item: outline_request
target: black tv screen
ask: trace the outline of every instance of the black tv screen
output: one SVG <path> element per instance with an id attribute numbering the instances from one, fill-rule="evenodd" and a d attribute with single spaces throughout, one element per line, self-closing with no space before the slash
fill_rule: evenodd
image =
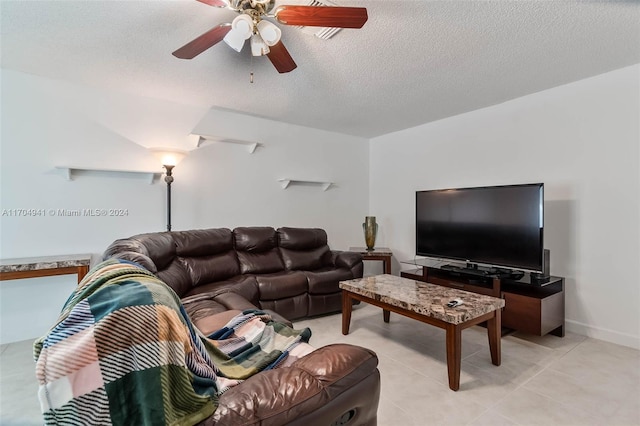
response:
<path id="1" fill-rule="evenodd" d="M 544 186 L 542 183 L 531 184 L 421 191 L 416 191 L 416 254 L 420 256 L 458 260 L 474 264 L 484 264 L 494 266 L 533 271 L 542 271 L 543 251 Z"/>

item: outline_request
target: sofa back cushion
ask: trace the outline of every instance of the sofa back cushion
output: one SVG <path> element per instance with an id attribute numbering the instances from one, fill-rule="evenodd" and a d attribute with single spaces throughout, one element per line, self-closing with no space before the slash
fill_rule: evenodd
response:
<path id="1" fill-rule="evenodd" d="M 103 254 L 103 260 L 113 258 L 122 259 L 137 263 L 149 271 L 155 274 L 157 273 L 157 268 L 153 260 L 148 256 L 148 252 L 145 246 L 140 242 L 132 238 L 125 239 L 119 239 L 110 244 Z"/>
<path id="2" fill-rule="evenodd" d="M 327 244 L 327 234 L 323 229 L 315 228 L 290 228 L 285 227 L 277 229 L 278 242 L 281 255 L 287 270 L 313 270 L 318 269 L 327 264 L 331 255 L 330 250 Z"/>
<path id="3" fill-rule="evenodd" d="M 225 228 L 213 229 L 173 232 L 177 256 L 190 278 L 193 286 L 224 280 L 240 274 L 240 269 L 238 261 L 233 245 L 233 238 L 231 230 Z"/>
<path id="4" fill-rule="evenodd" d="M 242 274 L 262 274 L 276 272 L 284 270 L 284 264 L 277 248 L 277 235 L 275 229 L 270 227 L 236 227 L 233 232 L 236 250 L 240 266 L 240 270 Z"/>
<path id="5" fill-rule="evenodd" d="M 172 233 L 166 232 L 141 234 L 125 239 L 117 240 L 109 246 L 103 255 L 104 260 L 111 257 L 132 261 L 139 264 L 154 274 L 173 289 L 180 297 L 191 289 L 191 279 L 177 257 L 175 244 Z"/>
<path id="6" fill-rule="evenodd" d="M 130 239 L 144 247 L 146 254 L 154 263 L 157 271 L 160 271 L 167 268 L 175 260 L 176 254 L 175 245 L 171 233 L 167 232 L 163 232 L 159 233 L 153 233 L 137 235 Z"/>

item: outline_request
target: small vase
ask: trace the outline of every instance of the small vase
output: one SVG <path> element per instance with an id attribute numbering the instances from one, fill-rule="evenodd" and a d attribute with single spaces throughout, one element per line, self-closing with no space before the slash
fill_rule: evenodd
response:
<path id="1" fill-rule="evenodd" d="M 375 243 L 378 227 L 376 221 L 376 217 L 372 216 L 366 216 L 365 221 L 362 225 L 364 233 L 366 246 L 368 251 L 374 250 Z"/>

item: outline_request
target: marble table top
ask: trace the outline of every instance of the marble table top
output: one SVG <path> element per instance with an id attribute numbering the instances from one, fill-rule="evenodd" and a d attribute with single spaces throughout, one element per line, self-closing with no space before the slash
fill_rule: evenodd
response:
<path id="1" fill-rule="evenodd" d="M 349 247 L 349 251 L 361 253 L 365 258 L 367 255 L 372 256 L 378 256 L 382 255 L 387 256 L 392 256 L 392 252 L 389 248 L 383 247 L 376 247 L 372 250 L 367 250 L 366 247 Z"/>
<path id="2" fill-rule="evenodd" d="M 461 324 L 465 322 L 504 307 L 505 301 L 499 298 L 417 281 L 391 275 L 386 274 L 339 282 L 341 289 L 398 307 L 453 324 Z M 446 307 L 447 303 L 454 299 L 461 299 L 464 303 L 460 306 L 453 308 Z"/>
<path id="3" fill-rule="evenodd" d="M 89 266 L 91 262 L 91 254 L 74 254 L 70 255 L 62 255 L 24 258 L 4 259 L 0 259 L 0 272 L 4 273 L 7 272 L 30 271 L 49 269 L 84 266 Z"/>

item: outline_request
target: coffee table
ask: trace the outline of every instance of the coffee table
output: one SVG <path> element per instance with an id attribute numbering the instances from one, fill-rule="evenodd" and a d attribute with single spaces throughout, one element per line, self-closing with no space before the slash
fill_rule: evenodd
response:
<path id="1" fill-rule="evenodd" d="M 462 330 L 481 323 L 486 322 L 492 364 L 499 366 L 501 362 L 501 309 L 505 304 L 504 300 L 494 297 L 412 280 L 391 275 L 386 274 L 339 282 L 342 291 L 342 334 L 347 335 L 349 331 L 352 309 L 352 303 L 354 299 L 383 308 L 383 322 L 390 322 L 390 311 L 446 330 L 446 348 L 449 388 L 455 391 L 459 390 L 461 360 L 461 338 Z M 454 299 L 460 299 L 465 303 L 455 308 L 448 308 L 447 303 Z"/>

